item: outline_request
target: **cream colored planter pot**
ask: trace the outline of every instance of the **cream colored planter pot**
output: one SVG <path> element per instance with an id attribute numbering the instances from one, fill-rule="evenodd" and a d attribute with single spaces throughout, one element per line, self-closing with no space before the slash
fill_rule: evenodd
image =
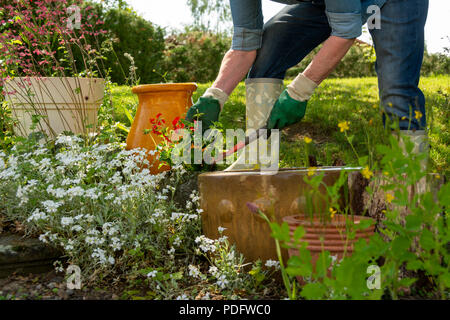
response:
<path id="1" fill-rule="evenodd" d="M 70 131 L 76 134 L 88 134 L 96 131 L 98 110 L 102 102 L 104 93 L 104 79 L 96 78 L 75 78 L 71 77 L 59 78 L 22 78 L 16 77 L 5 84 L 6 98 L 12 111 L 12 115 L 19 121 L 19 134 L 23 136 L 28 136 L 32 131 L 30 127 L 32 123 L 32 115 L 39 115 L 43 116 L 35 130 L 42 130 L 52 137 L 56 136 L 64 131 Z"/>

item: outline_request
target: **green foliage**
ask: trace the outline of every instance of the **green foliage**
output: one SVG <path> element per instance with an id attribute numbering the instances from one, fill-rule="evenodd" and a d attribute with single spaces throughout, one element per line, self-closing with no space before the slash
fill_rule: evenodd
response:
<path id="1" fill-rule="evenodd" d="M 311 253 L 307 248 L 307 240 L 300 241 L 305 232 L 301 225 L 291 237 L 290 230 L 286 224 L 269 223 L 277 246 L 280 241 L 283 247 L 297 249 L 299 254 L 290 257 L 285 270 L 290 277 L 301 277 L 304 283 L 300 285 L 300 296 L 306 299 L 379 299 L 383 298 L 400 299 L 407 289 L 413 294 L 426 298 L 448 299 L 450 286 L 450 252 L 448 248 L 450 241 L 450 229 L 448 223 L 448 213 L 450 182 L 443 185 L 438 192 L 432 189 L 433 184 L 432 177 L 427 182 L 429 189 L 411 194 L 411 190 L 418 190 L 416 186 L 424 184 L 425 173 L 421 169 L 422 154 L 412 153 L 412 143 L 405 137 L 405 152 L 393 135 L 389 137 L 389 145 L 378 145 L 377 148 L 382 156 L 379 169 L 383 174 L 382 182 L 376 183 L 387 194 L 394 194 L 386 211 L 385 217 L 378 226 L 378 232 L 367 241 L 361 238 L 355 243 L 353 252 L 338 260 L 326 250 L 322 250 L 313 266 Z M 362 224 L 358 226 L 349 221 L 344 237 L 351 240 L 354 236 L 354 230 L 365 230 L 371 223 Z M 369 278 L 372 266 L 378 267 L 380 280 L 379 287 L 372 287 L 374 279 Z M 295 291 L 296 281 L 291 278 L 286 286 L 287 292 Z M 425 289 L 416 284 L 420 277 L 427 279 L 429 288 Z M 313 189 L 317 189 L 317 182 L 309 181 Z M 326 190 L 332 196 L 334 187 Z M 407 215 L 400 212 L 408 209 Z M 289 295 L 292 300 L 296 295 Z M 284 267 L 280 260 L 282 271 Z"/>
<path id="2" fill-rule="evenodd" d="M 0 150 L 6 150 L 10 149 L 13 145 L 15 136 L 14 135 L 14 125 L 16 121 L 12 118 L 10 107 L 9 109 L 7 101 L 2 100 L 3 96 L 0 96 Z M 0 89 L 1 91 L 1 86 Z"/>
<path id="3" fill-rule="evenodd" d="M 375 66 L 376 56 L 374 48 L 370 45 L 360 42 L 356 42 L 350 49 L 333 72 L 330 74 L 329 78 L 348 78 L 371 77 L 376 76 Z M 427 76 L 446 75 L 450 74 L 450 57 L 448 54 L 434 53 L 432 54 L 425 51 L 423 61 L 421 72 L 421 76 Z M 287 79 L 293 79 L 307 67 L 321 47 L 320 46 L 314 50 L 297 65 L 287 71 L 286 76 Z"/>
<path id="4" fill-rule="evenodd" d="M 215 33 L 220 33 L 220 31 L 228 31 L 222 29 L 224 23 L 231 22 L 231 10 L 228 1 L 216 0 L 187 0 L 187 5 L 191 8 L 191 13 L 194 19 L 194 27 L 197 27 L 204 31 L 215 31 Z"/>
<path id="5" fill-rule="evenodd" d="M 439 75 L 450 75 L 450 56 L 445 54 L 439 53 L 431 54 L 425 51 L 421 72 L 422 75 L 432 76 Z"/>
<path id="6" fill-rule="evenodd" d="M 92 5 L 100 20 L 104 21 L 102 28 L 107 31 L 106 35 L 99 37 L 98 41 L 102 44 L 103 54 L 105 58 L 103 69 L 110 70 L 111 81 L 119 84 L 154 83 L 160 81 L 160 76 L 152 70 L 160 72 L 164 56 L 163 54 L 165 46 L 164 41 L 164 30 L 141 17 L 123 1 L 115 2 L 104 4 L 88 2 L 85 5 Z"/>
<path id="7" fill-rule="evenodd" d="M 167 77 L 170 81 L 177 82 L 186 82 L 190 81 L 201 82 L 213 81 L 217 75 L 224 55 L 230 46 L 230 39 L 223 35 L 204 32 L 197 29 L 187 29 L 181 33 L 174 33 L 166 38 L 166 45 L 165 58 L 163 70 L 167 73 Z"/>
<path id="8" fill-rule="evenodd" d="M 372 46 L 357 41 L 350 49 L 334 71 L 331 73 L 330 78 L 342 78 L 365 77 L 376 76 L 375 67 L 375 52 Z M 314 50 L 296 66 L 287 71 L 286 78 L 294 79 L 299 73 L 303 72 L 312 60 L 316 53 L 320 50 L 321 46 L 320 46 Z"/>

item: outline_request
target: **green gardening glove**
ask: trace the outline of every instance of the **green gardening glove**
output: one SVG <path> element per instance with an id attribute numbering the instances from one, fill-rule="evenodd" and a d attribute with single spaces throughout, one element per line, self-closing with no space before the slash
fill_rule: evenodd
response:
<path id="1" fill-rule="evenodd" d="M 214 122 L 218 121 L 220 110 L 221 112 L 220 104 L 218 100 L 212 97 L 200 97 L 194 105 L 190 107 L 188 111 L 186 116 L 186 120 L 191 122 L 198 121 L 202 121 L 202 130 L 205 131 L 210 128 L 210 127 Z"/>
<path id="2" fill-rule="evenodd" d="M 284 90 L 276 102 L 270 114 L 268 122 L 268 129 L 282 129 L 290 125 L 298 122 L 302 120 L 305 114 L 307 103 L 307 101 L 298 101 L 290 97 L 287 91 L 288 90 Z"/>

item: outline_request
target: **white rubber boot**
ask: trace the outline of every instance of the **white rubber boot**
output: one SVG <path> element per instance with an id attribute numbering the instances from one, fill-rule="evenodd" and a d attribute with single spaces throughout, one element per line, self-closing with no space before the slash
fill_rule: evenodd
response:
<path id="1" fill-rule="evenodd" d="M 427 170 L 428 154 L 429 144 L 427 135 L 425 130 L 400 130 L 400 136 L 405 136 L 409 138 L 412 143 L 413 141 L 414 147 L 411 153 L 418 154 L 423 153 L 427 154 L 427 156 L 421 163 L 421 167 L 423 171 Z M 402 149 L 404 154 L 406 154 L 406 150 L 405 145 L 403 139 L 399 139 L 399 144 Z"/>
<path id="2" fill-rule="evenodd" d="M 425 130 L 415 130 L 417 131 L 409 130 L 400 130 L 400 137 L 404 136 L 409 138 L 414 145 L 412 152 L 414 154 L 418 154 L 423 153 L 427 155 L 420 163 L 421 169 L 423 172 L 427 173 L 429 148 L 428 138 Z M 426 192 L 428 188 L 427 181 L 427 175 L 417 182 L 412 190 L 410 190 L 411 196 L 415 194 L 422 194 Z M 399 140 L 399 145 L 405 155 L 407 154 L 404 140 L 401 137 Z"/>
<path id="3" fill-rule="evenodd" d="M 246 85 L 246 130 L 252 129 L 257 130 L 266 125 L 270 113 L 275 103 L 283 90 L 283 80 L 271 78 L 255 78 L 251 79 L 247 79 L 245 83 Z M 237 160 L 224 171 L 248 170 L 257 169 L 259 168 L 259 164 L 249 163 L 249 150 L 257 150 L 258 141 L 255 141 L 248 145 Z"/>

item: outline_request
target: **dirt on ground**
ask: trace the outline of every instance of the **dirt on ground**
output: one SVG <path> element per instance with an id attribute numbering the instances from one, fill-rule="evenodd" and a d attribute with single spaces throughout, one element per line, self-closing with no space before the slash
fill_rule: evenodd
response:
<path id="1" fill-rule="evenodd" d="M 67 288 L 67 283 L 64 278 L 64 274 L 58 274 L 54 271 L 41 274 L 17 275 L 14 274 L 6 278 L 0 280 L 0 300 L 87 300 L 118 300 L 120 297 L 120 290 L 115 291 L 110 289 L 92 288 L 85 287 L 79 290 Z"/>

